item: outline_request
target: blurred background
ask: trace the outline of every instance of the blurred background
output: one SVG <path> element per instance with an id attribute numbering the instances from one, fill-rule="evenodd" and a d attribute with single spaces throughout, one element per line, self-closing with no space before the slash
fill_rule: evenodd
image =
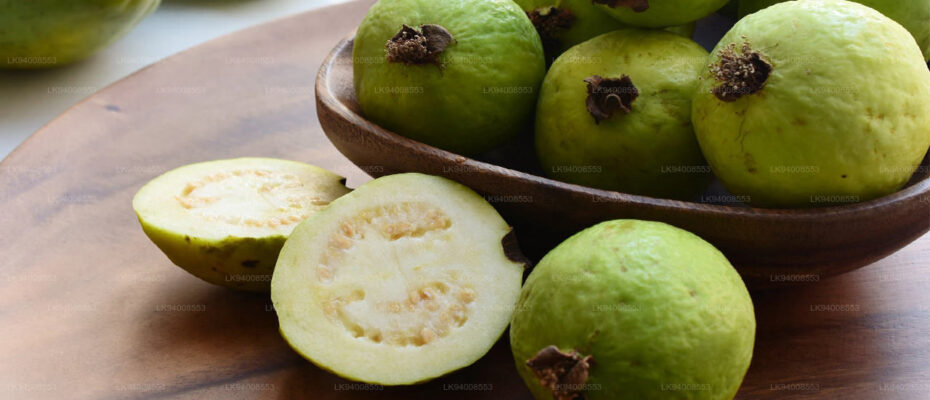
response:
<path id="1" fill-rule="evenodd" d="M 0 159 L 5 157 L 32 133 L 82 99 L 118 80 L 161 59 L 209 40 L 250 26 L 304 11 L 346 1 L 342 0 L 162 0 L 161 5 L 121 39 L 81 61 L 71 64 L 53 68 L 25 70 L 0 70 Z"/>

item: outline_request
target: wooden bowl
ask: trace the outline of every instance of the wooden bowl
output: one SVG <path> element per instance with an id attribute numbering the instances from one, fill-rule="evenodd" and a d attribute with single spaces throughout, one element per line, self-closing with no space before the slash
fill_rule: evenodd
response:
<path id="1" fill-rule="evenodd" d="M 339 42 L 323 63 L 316 80 L 316 95 L 318 115 L 325 133 L 340 152 L 372 176 L 406 172 L 418 172 L 443 176 L 465 184 L 486 197 L 515 228 L 522 248 L 531 259 L 537 259 L 561 240 L 580 230 L 602 221 L 623 218 L 662 221 L 693 232 L 722 250 L 752 288 L 760 288 L 816 281 L 862 267 L 889 255 L 926 233 L 930 227 L 930 182 L 927 178 L 926 160 L 908 186 L 894 194 L 870 201 L 840 206 L 806 209 L 762 209 L 736 205 L 723 205 L 661 199 L 590 188 L 549 179 L 526 171 L 535 171 L 531 145 L 523 143 L 477 159 L 468 158 L 409 139 L 384 129 L 360 115 L 353 85 L 352 38 Z"/>

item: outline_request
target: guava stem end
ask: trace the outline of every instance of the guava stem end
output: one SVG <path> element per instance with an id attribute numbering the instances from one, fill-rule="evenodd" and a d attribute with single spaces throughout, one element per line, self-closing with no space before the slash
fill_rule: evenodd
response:
<path id="1" fill-rule="evenodd" d="M 602 121 L 609 118 L 617 113 L 628 114 L 632 111 L 632 103 L 639 96 L 639 92 L 628 75 L 623 74 L 620 78 L 605 78 L 598 75 L 594 75 L 584 80 L 587 85 L 586 107 L 589 112 L 594 118 L 597 125 Z"/>
<path id="2" fill-rule="evenodd" d="M 733 102 L 744 96 L 759 92 L 765 85 L 773 69 L 772 65 L 762 57 L 761 53 L 754 51 L 748 42 L 744 42 L 738 51 L 735 43 L 731 43 L 721 51 L 719 60 L 711 66 L 711 71 L 719 84 L 710 91 L 720 100 L 726 102 Z"/>
<path id="3" fill-rule="evenodd" d="M 386 55 L 386 61 L 394 63 L 402 63 L 406 65 L 412 65 L 435 64 L 442 67 L 439 56 L 454 40 L 450 32 L 440 25 L 428 24 L 421 25 L 419 30 L 404 24 L 395 36 L 385 43 Z"/>
<path id="4" fill-rule="evenodd" d="M 592 355 L 583 356 L 574 350 L 563 352 L 555 346 L 548 346 L 539 351 L 535 356 L 525 363 L 531 369 L 542 386 L 552 391 L 554 400 L 586 400 L 585 389 L 585 384 L 589 376 L 590 369 L 596 364 Z"/>

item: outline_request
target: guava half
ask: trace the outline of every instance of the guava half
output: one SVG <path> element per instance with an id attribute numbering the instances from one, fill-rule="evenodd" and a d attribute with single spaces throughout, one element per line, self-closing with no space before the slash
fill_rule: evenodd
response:
<path id="1" fill-rule="evenodd" d="M 519 294 L 524 264 L 516 260 L 510 227 L 483 198 L 464 186 L 440 177 L 411 173 L 383 177 L 366 183 L 297 227 L 282 249 L 272 280 L 271 296 L 279 319 L 281 334 L 296 351 L 315 364 L 349 379 L 383 385 L 411 384 L 435 378 L 473 363 L 488 351 L 505 330 Z"/>
<path id="2" fill-rule="evenodd" d="M 732 193 L 748 199 L 751 204 L 766 207 L 811 207 L 864 201 L 892 193 L 908 181 L 930 147 L 930 75 L 921 52 L 911 35 L 900 25 L 868 6 L 843 0 L 818 0 L 782 2 L 742 18 L 721 40 L 712 53 L 693 100 L 692 122 L 704 155 L 719 179 Z"/>
<path id="3" fill-rule="evenodd" d="M 447 1 L 425 0 L 380 0 L 372 6 L 358 28 L 353 47 L 354 84 L 359 105 L 366 118 L 401 135 L 456 153 L 472 155 L 492 149 L 530 129 L 537 91 L 545 72 L 545 58 L 540 38 L 526 14 L 512 0 L 469 0 Z"/>
<path id="4" fill-rule="evenodd" d="M 724 256 L 711 245 L 693 234 L 663 223 L 632 220 L 614 220 L 595 225 L 574 235 L 549 252 L 532 271 L 523 288 L 510 329 L 511 346 L 519 373 L 537 400 L 695 399 L 728 400 L 734 397 L 750 364 L 756 326 L 751 298 L 740 277 Z"/>
<path id="5" fill-rule="evenodd" d="M 551 61 L 573 46 L 599 35 L 623 28 L 628 26 L 611 16 L 588 0 L 514 0 L 527 14 L 539 33 L 546 53 L 547 59 Z M 668 31 L 687 37 L 692 37 L 695 27 L 693 23 L 680 26 L 668 27 Z"/>
<path id="6" fill-rule="evenodd" d="M 269 291 L 271 275 L 280 250 L 288 236 L 297 224 L 325 207 L 333 200 L 349 192 L 342 177 L 319 167 L 298 162 L 268 158 L 238 158 L 190 164 L 170 171 L 150 181 L 137 192 L 133 200 L 133 207 L 145 233 L 175 264 L 201 279 L 214 284 L 249 291 Z"/>
<path id="7" fill-rule="evenodd" d="M 664 31 L 627 28 L 602 35 L 571 48 L 553 63 L 541 87 L 536 116 L 535 143 L 538 156 L 546 174 L 558 180 L 604 189 L 657 197 L 688 199 L 701 193 L 710 182 L 710 175 L 691 126 L 691 99 L 698 84 L 698 75 L 706 63 L 708 52 L 691 40 Z"/>
<path id="8" fill-rule="evenodd" d="M 880 12 L 904 26 L 912 35 L 918 43 L 926 60 L 930 60 L 930 0 L 855 0 L 856 2 L 870 7 Z M 744 16 L 783 1 L 784 0 L 739 0 L 739 16 Z"/>
<path id="9" fill-rule="evenodd" d="M 698 20 L 710 14 L 724 6 L 728 0 L 591 0 L 609 14 L 624 23 L 632 26 L 656 28 L 687 24 Z"/>

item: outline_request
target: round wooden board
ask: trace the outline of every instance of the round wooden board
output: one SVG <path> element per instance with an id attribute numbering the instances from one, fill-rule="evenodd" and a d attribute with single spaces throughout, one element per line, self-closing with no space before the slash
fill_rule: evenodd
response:
<path id="1" fill-rule="evenodd" d="M 313 87 L 316 71 L 326 53 L 358 23 L 371 1 L 366 0 L 313 11 L 223 37 L 153 65 L 83 101 L 39 131 L 0 164 L 0 392 L 0 399 L 246 398 L 381 399 L 530 399 L 515 371 L 505 339 L 474 366 L 420 386 L 392 388 L 356 384 L 320 370 L 293 353 L 278 334 L 276 318 L 267 295 L 244 294 L 205 284 L 172 265 L 142 233 L 129 202 L 140 185 L 167 170 L 191 162 L 242 156 L 271 156 L 311 162 L 343 174 L 354 187 L 370 178 L 333 149 L 321 131 L 315 115 Z M 772 277 L 817 281 L 801 288 L 755 294 L 759 328 L 754 361 L 738 398 L 743 399 L 841 398 L 846 399 L 926 399 L 930 374 L 930 274 L 925 268 L 930 256 L 930 240 L 926 236 L 891 257 L 856 272 L 821 282 L 817 276 Z"/>

